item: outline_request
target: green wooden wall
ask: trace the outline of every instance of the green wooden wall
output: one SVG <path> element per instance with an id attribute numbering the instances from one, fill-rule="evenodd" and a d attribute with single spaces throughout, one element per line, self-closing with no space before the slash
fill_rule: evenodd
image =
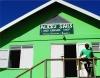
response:
<path id="1" fill-rule="evenodd" d="M 51 45 L 56 43 L 59 44 L 64 43 L 62 44 L 66 43 L 65 44 L 73 43 L 77 44 L 75 43 L 91 42 L 89 43 L 96 42 L 100 42 L 100 29 L 95 27 L 95 26 L 92 25 L 84 22 L 63 12 L 59 13 L 59 16 L 65 19 L 66 20 L 71 21 L 69 22 L 73 23 L 74 30 L 74 34 L 70 34 L 66 35 L 65 34 L 66 40 L 63 40 L 63 36 L 61 35 L 40 35 L 40 27 L 38 24 L 37 27 L 34 23 L 34 21 L 30 24 L 28 25 L 32 28 L 29 31 L 25 32 L 18 36 L 14 38 L 10 38 L 12 39 L 8 42 L 4 44 L 6 45 L 1 45 L 1 49 L 9 49 L 10 45 L 25 45 L 32 44 L 34 47 L 34 57 L 34 61 L 33 65 L 35 65 L 43 60 L 51 57 Z M 6 70 L 6 69 L 0 72 L 0 77 L 7 78 L 15 78 L 16 76 L 17 75 L 22 72 L 26 70 Z M 45 78 L 43 77 L 44 75 L 44 64 L 41 64 L 40 66 L 33 71 L 34 78 Z M 13 36 L 9 34 L 16 33 L 13 35 L 15 35 L 19 34 L 19 30 L 21 29 L 16 29 L 18 30 L 13 30 L 9 33 L 8 37 L 12 37 Z M 98 66 L 96 70 L 97 71 L 97 75 L 99 75 L 100 77 L 100 71 L 99 73 L 100 67 L 99 68 L 100 63 L 99 62 L 97 65 Z M 50 61 L 48 64 L 48 75 L 50 78 Z M 27 73 L 22 77 L 20 78 L 29 78 L 29 73 Z M 24 27 L 22 27 L 21 31 L 25 31 Z M 100 57 L 100 54 L 94 54 L 98 57 Z M 7 39 L 2 40 L 3 38 L 0 40 L 3 41 L 8 39 L 5 37 Z M 37 20 L 36 22 L 38 22 Z"/>

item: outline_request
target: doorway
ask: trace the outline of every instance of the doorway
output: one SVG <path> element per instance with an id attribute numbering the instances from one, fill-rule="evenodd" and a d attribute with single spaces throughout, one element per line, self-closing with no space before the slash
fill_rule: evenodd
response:
<path id="1" fill-rule="evenodd" d="M 64 68 L 65 73 L 64 71 L 65 75 L 64 73 L 65 77 L 77 77 L 77 70 L 76 61 L 74 60 L 65 60 L 64 62 L 65 70 Z M 68 45 L 64 45 L 64 58 L 76 58 L 76 45 L 74 44 L 70 44 Z"/>
<path id="2" fill-rule="evenodd" d="M 73 61 L 67 61 L 69 60 L 62 62 L 64 61 L 52 61 L 51 64 L 51 78 L 59 78 L 57 77 L 62 78 L 73 77 L 77 77 L 77 70 L 76 61 L 71 60 Z M 55 44 L 51 46 L 51 59 L 61 59 L 62 57 L 63 55 L 64 57 L 65 58 L 76 58 L 76 44 L 60 44 L 62 45 L 58 44 Z"/>

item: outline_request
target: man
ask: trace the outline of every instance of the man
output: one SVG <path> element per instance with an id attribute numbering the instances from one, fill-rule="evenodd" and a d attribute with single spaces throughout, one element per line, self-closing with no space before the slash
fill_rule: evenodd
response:
<path id="1" fill-rule="evenodd" d="M 90 45 L 86 43 L 85 45 L 85 49 L 82 50 L 80 54 L 80 56 L 82 60 L 81 60 L 84 64 L 84 66 L 88 74 L 88 76 L 91 76 L 91 74 L 93 75 L 93 73 L 91 73 L 91 71 L 93 69 L 93 65 L 92 62 L 93 64 L 93 60 L 89 60 L 89 59 L 94 57 L 93 52 L 91 47 L 88 46 Z M 91 66 L 92 64 L 92 67 Z"/>

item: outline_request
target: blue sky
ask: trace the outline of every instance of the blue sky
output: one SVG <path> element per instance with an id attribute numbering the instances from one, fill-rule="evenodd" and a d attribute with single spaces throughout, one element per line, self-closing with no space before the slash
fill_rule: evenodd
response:
<path id="1" fill-rule="evenodd" d="M 2 27 L 8 23 L 12 21 L 26 13 L 34 9 L 43 4 L 47 2 L 49 0 L 0 0 L 0 27 Z M 71 3 L 75 5 L 85 9 L 92 12 L 93 13 L 94 13 L 100 16 L 100 0 L 64 0 Z"/>

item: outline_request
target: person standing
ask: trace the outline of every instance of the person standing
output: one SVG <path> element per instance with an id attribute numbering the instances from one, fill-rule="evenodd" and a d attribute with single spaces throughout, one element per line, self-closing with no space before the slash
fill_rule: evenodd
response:
<path id="1" fill-rule="evenodd" d="M 87 72 L 89 77 L 94 75 L 94 73 L 95 72 L 91 72 L 91 69 L 93 71 L 93 60 L 89 60 L 90 58 L 94 58 L 94 56 L 93 51 L 91 47 L 90 48 L 88 43 L 86 43 L 85 46 L 84 50 L 83 48 L 80 54 L 81 60 L 84 64 L 84 66 Z M 92 65 L 92 66 L 91 67 L 91 65 Z"/>

